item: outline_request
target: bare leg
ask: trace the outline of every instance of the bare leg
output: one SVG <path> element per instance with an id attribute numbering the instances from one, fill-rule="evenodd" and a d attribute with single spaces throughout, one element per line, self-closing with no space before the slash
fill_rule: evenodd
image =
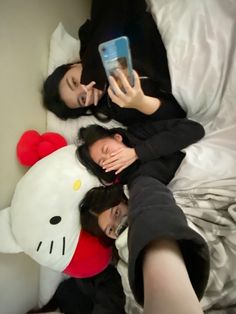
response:
<path id="1" fill-rule="evenodd" d="M 144 286 L 144 314 L 203 314 L 200 304 L 192 286 L 183 260 L 182 255 L 176 242 L 171 240 L 166 240 L 162 240 L 154 241 L 147 249 L 145 253 L 143 266 Z"/>

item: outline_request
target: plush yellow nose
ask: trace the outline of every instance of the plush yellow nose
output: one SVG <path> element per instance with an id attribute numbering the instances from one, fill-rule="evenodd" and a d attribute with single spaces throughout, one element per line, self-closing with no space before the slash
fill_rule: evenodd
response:
<path id="1" fill-rule="evenodd" d="M 81 181 L 78 179 L 77 181 L 76 179 L 73 185 L 73 190 L 76 191 L 80 189 L 81 185 Z"/>

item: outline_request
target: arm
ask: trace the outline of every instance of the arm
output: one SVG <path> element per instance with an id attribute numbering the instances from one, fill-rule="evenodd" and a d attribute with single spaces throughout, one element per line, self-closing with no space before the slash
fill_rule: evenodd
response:
<path id="1" fill-rule="evenodd" d="M 132 126 L 128 129 L 131 133 L 139 138 L 143 139 L 143 141 L 135 146 L 135 150 L 137 155 L 141 162 L 144 162 L 160 158 L 160 157 L 169 155 L 176 152 L 181 150 L 194 143 L 201 139 L 205 133 L 204 128 L 198 123 L 194 121 L 187 119 L 172 119 L 170 120 L 166 120 L 155 122 L 150 122 L 143 124 L 136 125 Z"/>
<path id="2" fill-rule="evenodd" d="M 204 128 L 198 123 L 194 121 L 186 119 L 173 119 L 171 120 L 155 121 L 132 125 L 127 131 L 142 141 L 133 148 L 127 147 L 112 153 L 110 158 L 105 161 L 102 168 L 107 172 L 115 170 L 117 175 L 119 173 L 129 166 L 138 159 L 143 163 L 148 161 L 157 160 L 158 158 L 170 155 L 196 142 L 204 136 Z"/>
<path id="3" fill-rule="evenodd" d="M 143 114 L 150 115 L 154 113 L 160 108 L 161 102 L 158 98 L 145 95 L 143 91 L 141 86 L 139 77 L 136 71 L 133 71 L 134 79 L 134 86 L 132 87 L 128 81 L 126 77 L 121 70 L 117 69 L 117 76 L 122 84 L 122 90 L 119 86 L 115 79 L 111 75 L 109 78 L 110 87 L 108 89 L 108 93 L 112 101 L 122 108 L 130 108 L 135 109 L 143 113 Z"/>
<path id="4" fill-rule="evenodd" d="M 162 265 L 153 273 L 146 274 L 146 266 L 153 267 L 151 261 L 158 260 L 156 253 L 162 240 L 166 239 L 173 243 L 169 248 L 165 245 L 172 257 L 167 258 L 170 262 L 175 259 L 178 264 L 179 270 L 185 273 L 183 265 L 183 260 L 188 273 L 191 284 L 198 298 L 201 299 L 207 284 L 209 273 L 209 253 L 207 244 L 201 236 L 189 227 L 185 216 L 181 209 L 176 204 L 172 194 L 167 188 L 157 180 L 146 176 L 139 176 L 129 186 L 130 197 L 129 200 L 129 233 L 128 238 L 129 260 L 128 270 L 130 286 L 137 302 L 142 305 L 151 300 L 148 297 L 148 286 L 152 284 L 150 280 L 148 285 L 145 279 L 149 280 L 147 276 L 153 275 L 153 284 L 157 284 L 158 290 L 164 282 L 158 279 L 157 272 L 163 272 L 159 276 L 168 275 L 168 271 L 173 272 L 171 264 Z M 176 290 L 180 290 L 180 284 L 174 278 L 172 282 Z M 189 286 L 184 273 L 182 278 L 185 282 L 187 287 Z M 156 297 L 160 297 L 160 291 L 155 292 Z M 172 300 L 171 296 L 168 300 Z M 179 255 L 179 248 L 181 252 Z M 170 289 L 170 287 L 165 288 Z"/>
<path id="5" fill-rule="evenodd" d="M 153 314 L 159 313 L 164 314 L 172 313 L 179 314 L 203 314 L 200 303 L 197 298 L 190 281 L 186 267 L 179 247 L 176 241 L 165 239 L 154 241 L 146 248 L 143 263 L 144 297 L 144 313 Z"/>
<path id="6" fill-rule="evenodd" d="M 132 88 L 126 78 L 122 72 L 118 70 L 117 74 L 123 86 L 122 89 L 119 87 L 115 79 L 111 76 L 109 80 L 110 86 L 108 89 L 108 93 L 112 101 L 122 108 L 136 109 L 138 111 L 148 116 L 150 120 L 156 121 L 168 119 L 185 118 L 186 114 L 175 98 L 171 93 L 160 90 L 160 85 L 156 82 L 151 79 L 143 79 L 141 84 L 138 74 L 134 70 L 134 85 Z"/>

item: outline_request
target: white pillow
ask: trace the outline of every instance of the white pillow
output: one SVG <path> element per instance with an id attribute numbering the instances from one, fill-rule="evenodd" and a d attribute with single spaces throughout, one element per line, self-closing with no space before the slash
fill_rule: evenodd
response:
<path id="1" fill-rule="evenodd" d="M 51 74 L 55 68 L 63 64 L 68 63 L 72 63 L 78 61 L 80 58 L 79 54 L 80 46 L 80 41 L 71 36 L 69 33 L 67 33 L 62 23 L 60 22 L 53 33 L 51 37 L 50 44 L 49 58 L 48 69 L 48 74 Z"/>

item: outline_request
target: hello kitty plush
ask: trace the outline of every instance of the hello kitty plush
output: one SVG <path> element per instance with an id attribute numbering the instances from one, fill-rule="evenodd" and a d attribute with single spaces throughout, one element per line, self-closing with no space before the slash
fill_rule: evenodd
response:
<path id="1" fill-rule="evenodd" d="M 0 211 L 0 252 L 10 253 L 14 253 L 23 251 L 41 265 L 45 266 L 53 270 L 66 273 L 71 276 L 80 278 L 92 276 L 100 272 L 106 268 L 110 261 L 111 255 L 111 249 L 102 245 L 98 239 L 81 230 L 78 205 L 87 191 L 93 187 L 99 185 L 98 179 L 90 174 L 80 163 L 76 157 L 75 153 L 76 145 L 69 145 L 63 147 L 38 161 L 34 164 L 22 178 L 17 185 L 15 191 L 10 207 Z"/>

